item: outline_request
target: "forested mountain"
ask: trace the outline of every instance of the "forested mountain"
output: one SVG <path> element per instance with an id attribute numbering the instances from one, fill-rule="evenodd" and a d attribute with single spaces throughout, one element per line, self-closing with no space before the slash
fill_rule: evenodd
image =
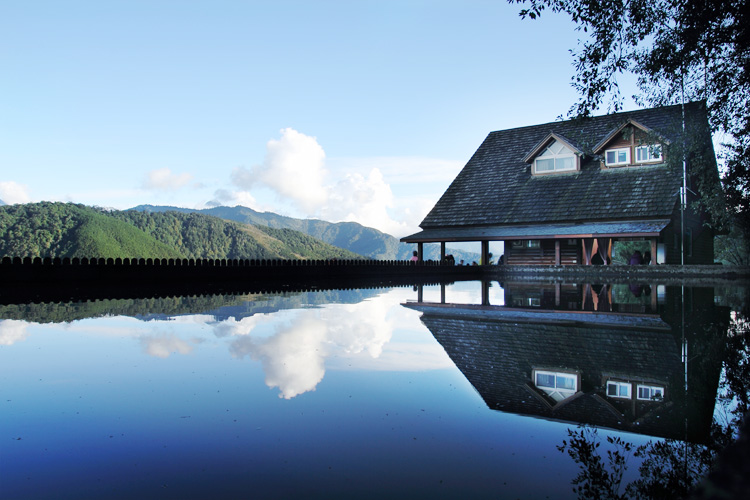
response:
<path id="1" fill-rule="evenodd" d="M 417 246 L 401 243 L 397 238 L 372 228 L 366 227 L 354 222 L 333 223 L 315 219 L 298 219 L 284 216 L 269 212 L 258 212 L 249 208 L 240 206 L 232 207 L 221 206 L 208 209 L 198 210 L 166 206 L 140 205 L 130 210 L 154 213 L 168 211 L 177 211 L 187 213 L 197 213 L 213 215 L 222 219 L 235 221 L 260 227 L 285 228 L 302 232 L 327 243 L 373 259 L 386 260 L 408 260 Z M 464 259 L 467 263 L 479 259 L 479 254 L 452 249 L 447 253 L 453 253 L 457 261 Z M 439 259 L 439 249 L 434 246 L 427 246 L 424 259 Z"/>
<path id="2" fill-rule="evenodd" d="M 167 213 L 148 213 L 132 211 L 110 211 L 74 204 L 42 202 L 33 204 L 0 206 L 0 256 L 41 257 L 169 258 L 268 259 L 276 258 L 295 259 L 359 258 L 354 253 L 329 245 L 304 234 L 293 231 L 275 232 L 265 227 L 256 227 L 224 220 L 204 214 L 171 212 Z"/>

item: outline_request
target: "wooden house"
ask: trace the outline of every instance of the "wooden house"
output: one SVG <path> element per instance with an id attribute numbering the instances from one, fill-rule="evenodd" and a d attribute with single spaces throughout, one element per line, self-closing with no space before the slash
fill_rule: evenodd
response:
<path id="1" fill-rule="evenodd" d="M 400 241 L 417 244 L 420 256 L 425 243 L 440 243 L 444 254 L 445 242 L 482 242 L 482 262 L 487 262 L 489 241 L 504 241 L 504 263 L 511 264 L 584 265 L 612 262 L 612 246 L 618 241 L 641 240 L 651 255 L 651 263 L 680 264 L 713 264 L 713 231 L 706 225 L 707 215 L 693 208 L 698 189 L 693 186 L 695 172 L 710 172 L 718 183 L 716 163 L 704 103 L 689 103 L 683 107 L 678 105 L 564 121 L 491 132 L 420 225 L 423 230 Z M 680 204 L 684 177 L 687 190 L 685 208 Z M 689 173 L 683 177 L 683 157 Z"/>

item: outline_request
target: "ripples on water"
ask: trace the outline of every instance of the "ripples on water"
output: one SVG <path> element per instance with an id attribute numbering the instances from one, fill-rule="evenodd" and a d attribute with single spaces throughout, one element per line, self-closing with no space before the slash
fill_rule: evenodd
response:
<path id="1" fill-rule="evenodd" d="M 741 368 L 750 349 L 743 290 L 732 288 L 688 288 L 660 286 L 462 283 L 449 286 L 129 300 L 0 306 L 0 480 L 4 498 L 377 498 L 390 497 L 523 498 L 575 498 L 573 487 L 616 489 L 621 493 L 647 491 L 650 474 L 660 478 L 672 472 L 653 459 L 688 448 L 692 475 L 675 479 L 678 487 L 690 488 L 732 434 L 748 399 Z M 621 484 L 617 480 L 618 462 L 592 475 L 591 443 L 598 441 L 606 464 L 606 449 L 629 457 Z"/>

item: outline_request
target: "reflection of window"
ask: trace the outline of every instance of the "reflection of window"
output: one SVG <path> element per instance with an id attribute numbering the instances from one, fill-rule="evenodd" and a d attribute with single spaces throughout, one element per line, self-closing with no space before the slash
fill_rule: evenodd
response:
<path id="1" fill-rule="evenodd" d="M 537 387 L 542 390 L 557 402 L 561 401 L 575 394 L 577 390 L 577 375 L 572 373 L 534 370 L 534 382 Z"/>
<path id="2" fill-rule="evenodd" d="M 661 161 L 662 157 L 660 145 L 645 145 L 643 146 L 637 146 L 635 149 L 636 158 L 636 162 L 640 163 Z"/>
<path id="3" fill-rule="evenodd" d="M 558 141 L 554 141 L 534 160 L 534 173 L 549 173 L 563 171 L 572 171 L 577 169 L 576 160 L 573 152 Z"/>
<path id="4" fill-rule="evenodd" d="M 626 165 L 630 163 L 630 148 L 620 148 L 607 150 L 605 153 L 605 162 L 607 166 L 611 166 Z"/>
<path id="5" fill-rule="evenodd" d="M 663 387 L 657 386 L 638 385 L 638 391 L 637 398 L 640 400 L 659 400 L 663 399 L 664 389 Z"/>
<path id="6" fill-rule="evenodd" d="M 607 381 L 607 396 L 611 397 L 620 398 L 631 399 L 631 383 L 612 381 Z"/>
<path id="7" fill-rule="evenodd" d="M 541 299 L 537 297 L 518 297 L 513 299 L 513 306 L 518 307 L 541 307 Z"/>

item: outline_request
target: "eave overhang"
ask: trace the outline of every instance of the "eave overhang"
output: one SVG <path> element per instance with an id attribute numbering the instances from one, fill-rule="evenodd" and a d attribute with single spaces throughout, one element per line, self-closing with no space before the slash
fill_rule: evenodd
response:
<path id="1" fill-rule="evenodd" d="M 512 225 L 496 226 L 476 226 L 441 228 L 428 228 L 418 233 L 401 238 L 400 242 L 411 243 L 460 242 L 494 241 L 540 239 L 583 238 L 600 238 L 605 237 L 622 238 L 645 237 L 658 237 L 663 229 L 671 222 L 667 219 L 657 219 L 659 220 L 591 222 L 560 224 Z"/>

